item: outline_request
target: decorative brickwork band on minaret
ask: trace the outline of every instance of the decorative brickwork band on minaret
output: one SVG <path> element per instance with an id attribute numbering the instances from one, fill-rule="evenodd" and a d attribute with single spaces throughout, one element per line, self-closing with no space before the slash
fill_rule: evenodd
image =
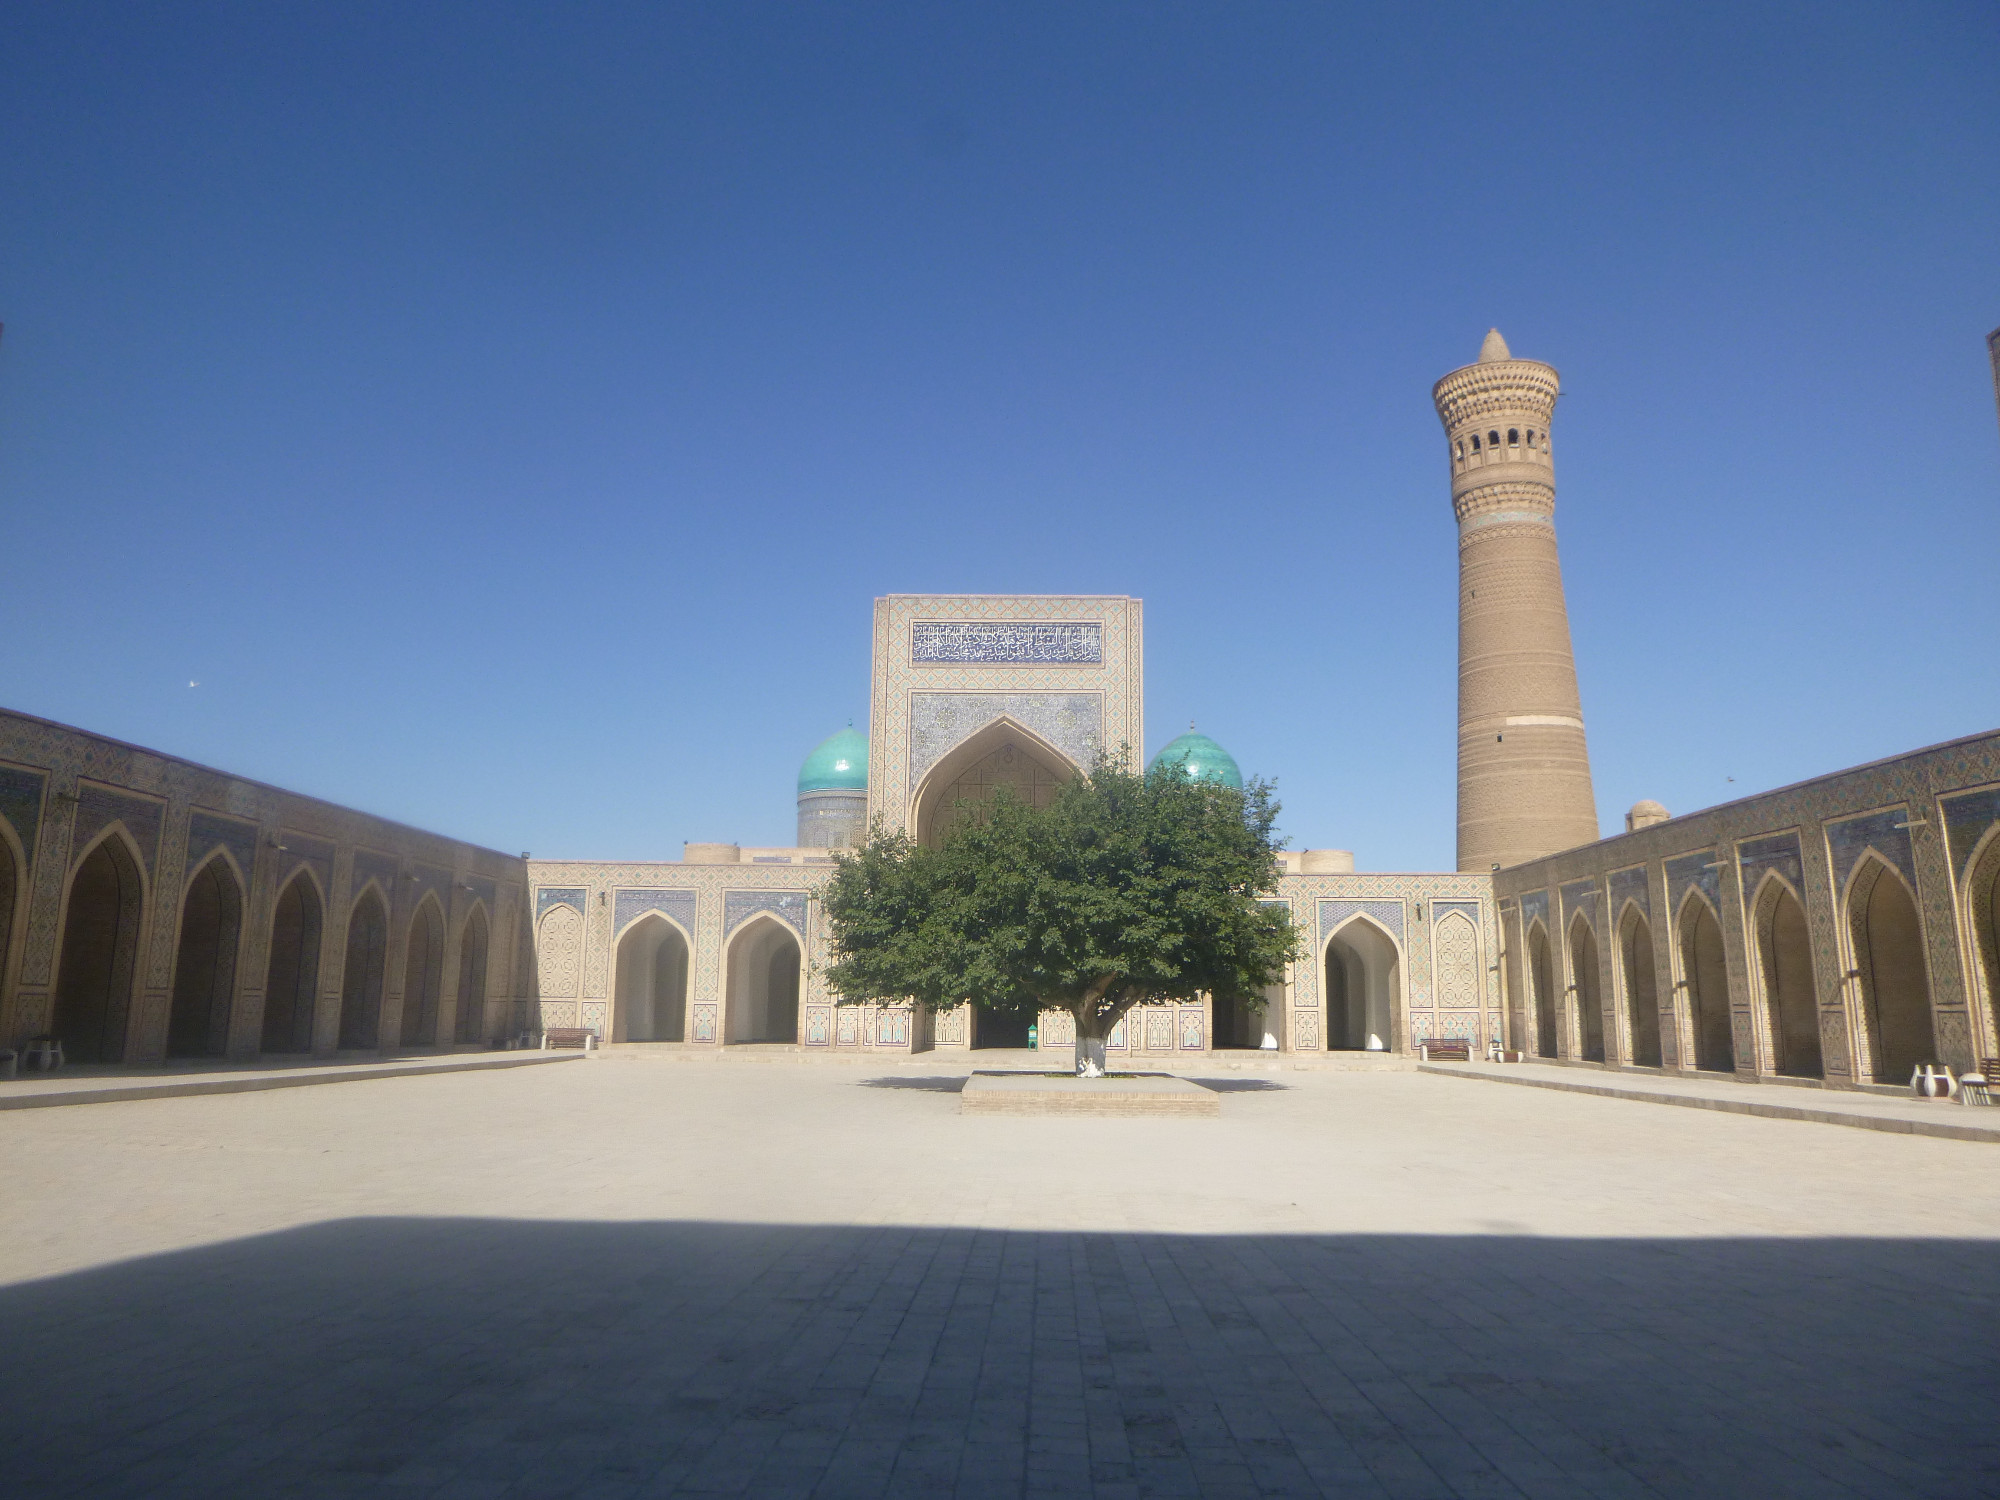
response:
<path id="1" fill-rule="evenodd" d="M 1455 370 L 1436 383 L 1432 395 L 1448 439 L 1460 550 L 1459 620 L 1458 869 L 1487 871 L 1593 842 L 1599 834 L 1553 522 L 1554 488 L 1549 432 L 1559 386 L 1557 371 L 1544 363 L 1513 358 L 1497 329 L 1487 334 L 1477 363 Z"/>

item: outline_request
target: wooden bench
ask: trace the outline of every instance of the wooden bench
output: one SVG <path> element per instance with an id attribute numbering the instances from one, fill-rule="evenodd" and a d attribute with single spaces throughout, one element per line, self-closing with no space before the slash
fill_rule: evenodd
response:
<path id="1" fill-rule="evenodd" d="M 549 1028 L 542 1033 L 541 1050 L 572 1049 L 588 1051 L 594 1051 L 599 1043 L 594 1028 Z"/>
<path id="2" fill-rule="evenodd" d="M 1961 1104 L 1972 1106 L 2000 1106 L 2000 1058 L 1983 1058 L 1976 1074 L 1962 1075 L 1958 1081 L 1958 1099 Z"/>
<path id="3" fill-rule="evenodd" d="M 1469 1062 L 1471 1058 L 1471 1044 L 1469 1038 L 1459 1037 L 1426 1038 L 1418 1045 L 1422 1061 L 1456 1061 Z"/>

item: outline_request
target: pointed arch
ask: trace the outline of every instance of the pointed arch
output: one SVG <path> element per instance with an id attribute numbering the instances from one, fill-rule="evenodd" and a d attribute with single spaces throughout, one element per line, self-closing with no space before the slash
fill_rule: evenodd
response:
<path id="1" fill-rule="evenodd" d="M 314 1042 L 314 1017 L 325 909 L 322 892 L 309 866 L 297 869 L 281 890 L 273 910 L 272 932 L 266 971 L 260 1050 L 268 1054 L 310 1053 Z"/>
<path id="2" fill-rule="evenodd" d="M 348 1050 L 371 1050 L 379 1045 L 381 1008 L 384 985 L 388 929 L 387 907 L 380 889 L 372 880 L 365 885 L 350 909 L 342 971 L 338 1047 Z"/>
<path id="3" fill-rule="evenodd" d="M 9 994 L 14 960 L 20 950 L 28 903 L 21 898 L 31 879 L 25 852 L 14 829 L 5 817 L 0 817 L 0 998 Z"/>
<path id="4" fill-rule="evenodd" d="M 1541 917 L 1531 921 L 1526 938 L 1528 978 L 1535 1020 L 1535 1055 L 1547 1058 L 1558 1057 L 1559 1012 L 1557 1005 L 1555 972 L 1548 929 Z"/>
<path id="5" fill-rule="evenodd" d="M 628 924 L 617 943 L 611 1040 L 681 1042 L 686 1038 L 686 1003 L 692 944 L 687 930 L 667 914 L 655 910 L 643 914 Z"/>
<path id="6" fill-rule="evenodd" d="M 65 891 L 53 1033 L 63 1044 L 68 1061 L 114 1063 L 123 1061 L 127 1052 L 146 896 L 143 866 L 136 843 L 121 822 L 113 822 L 93 839 L 72 866 Z"/>
<path id="7" fill-rule="evenodd" d="M 1046 738 L 1004 713 L 965 737 L 926 771 L 912 795 L 909 825 L 919 843 L 935 844 L 955 821 L 957 802 L 984 802 L 999 785 L 1011 785 L 1019 797 L 1044 806 L 1061 784 L 1080 774 L 1081 768 Z"/>
<path id="8" fill-rule="evenodd" d="M 1630 1062 L 1648 1067 L 1663 1066 L 1653 934 L 1647 914 L 1635 900 L 1628 899 L 1618 917 L 1618 977 L 1622 985 L 1630 1045 Z"/>
<path id="9" fill-rule="evenodd" d="M 1729 986 L 1725 946 L 1719 915 L 1699 887 L 1691 887 L 1681 903 L 1677 924 L 1680 971 L 1679 984 L 1689 998 L 1689 1019 L 1694 1038 L 1696 1068 L 1703 1071 L 1734 1072 L 1735 1055 L 1730 1013 Z"/>
<path id="10" fill-rule="evenodd" d="M 1329 1050 L 1400 1051 L 1394 1042 L 1397 1004 L 1401 997 L 1402 954 L 1400 945 L 1386 927 L 1363 912 L 1353 912 L 1336 925 L 1323 941 L 1321 958 L 1326 1008 L 1326 1045 Z"/>
<path id="11" fill-rule="evenodd" d="M 185 882 L 169 1013 L 167 1052 L 168 1057 L 219 1057 L 227 1054 L 244 908 L 243 884 L 237 864 L 225 849 L 215 849 Z"/>
<path id="12" fill-rule="evenodd" d="M 1937 1060 L 1921 920 L 1915 894 L 1895 865 L 1871 848 L 1861 856 L 1850 875 L 1845 904 L 1853 974 L 1859 990 L 1859 1016 L 1867 1075 L 1880 1084 L 1906 1082 L 1919 1064 Z"/>
<path id="13" fill-rule="evenodd" d="M 436 1045 L 445 927 L 441 908 L 434 893 L 427 892 L 413 910 L 406 936 L 404 976 L 399 1042 L 402 1047 L 428 1047 Z"/>
<path id="14" fill-rule="evenodd" d="M 1773 1070 L 1779 1075 L 1816 1078 L 1824 1077 L 1816 990 L 1806 908 L 1800 892 L 1778 871 L 1769 869 L 1759 883 L 1751 903 L 1751 930 L 1756 949 L 1752 976 L 1762 1000 L 1771 1047 Z"/>
<path id="15" fill-rule="evenodd" d="M 1581 1056 L 1586 1061 L 1602 1062 L 1606 1060 L 1598 941 L 1594 927 L 1585 911 L 1576 911 L 1570 922 L 1568 940 L 1572 991 L 1576 998 Z"/>
<path id="16" fill-rule="evenodd" d="M 723 1037 L 726 1042 L 796 1042 L 803 977 L 803 949 L 793 928 L 765 911 L 746 920 L 731 938 L 724 955 L 725 1012 Z"/>
<path id="17" fill-rule="evenodd" d="M 1970 873 L 1964 883 L 1965 919 L 1972 949 L 1972 972 L 1977 976 L 1974 986 L 1984 1001 L 1987 1043 L 1979 1051 L 1984 1057 L 2000 1053 L 2000 823 L 1989 830 L 1966 864 Z"/>
<path id="18" fill-rule="evenodd" d="M 487 1031 L 486 1010 L 491 928 L 483 901 L 475 900 L 463 924 L 460 935 L 454 1018 L 454 1040 L 460 1044 L 475 1044 L 486 1038 Z"/>

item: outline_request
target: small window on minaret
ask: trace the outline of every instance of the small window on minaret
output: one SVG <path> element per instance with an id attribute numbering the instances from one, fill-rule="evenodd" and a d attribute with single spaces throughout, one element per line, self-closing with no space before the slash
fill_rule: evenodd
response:
<path id="1" fill-rule="evenodd" d="M 1465 457 L 1466 450 L 1462 440 L 1455 445 L 1456 456 L 1458 460 L 1463 461 Z"/>
<path id="2" fill-rule="evenodd" d="M 1481 441 L 1478 435 L 1474 434 L 1471 439 L 1471 449 L 1473 454 L 1476 455 L 1480 452 L 1480 447 Z"/>
<path id="3" fill-rule="evenodd" d="M 1518 448 L 1520 445 L 1520 429 L 1509 429 L 1508 434 L 1508 443 L 1510 447 Z"/>
<path id="4" fill-rule="evenodd" d="M 1488 443 L 1489 447 L 1497 449 L 1500 445 L 1500 437 L 1497 429 L 1488 433 Z"/>
<path id="5" fill-rule="evenodd" d="M 1534 429 L 1528 429 L 1526 434 L 1527 442 L 1527 446 L 1532 450 L 1536 448 L 1536 434 Z"/>

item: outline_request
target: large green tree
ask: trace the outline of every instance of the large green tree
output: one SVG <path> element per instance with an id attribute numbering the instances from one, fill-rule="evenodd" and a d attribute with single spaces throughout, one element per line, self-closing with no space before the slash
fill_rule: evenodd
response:
<path id="1" fill-rule="evenodd" d="M 907 1001 L 935 1010 L 968 1001 L 979 1009 L 1060 1008 L 1075 1016 L 1077 1073 L 1091 1077 L 1103 1072 L 1105 1040 L 1133 1006 L 1210 997 L 1261 1004 L 1263 988 L 1279 981 L 1299 942 L 1287 907 L 1266 900 L 1279 874 L 1273 830 L 1278 806 L 1267 783 L 1255 780 L 1241 792 L 1169 764 L 1138 774 L 1123 751 L 1064 785 L 1045 809 L 999 791 L 989 802 L 963 806 L 954 828 L 935 849 L 878 826 L 863 846 L 843 856 L 820 896 L 830 923 L 833 961 L 826 978 L 844 1002 Z"/>

